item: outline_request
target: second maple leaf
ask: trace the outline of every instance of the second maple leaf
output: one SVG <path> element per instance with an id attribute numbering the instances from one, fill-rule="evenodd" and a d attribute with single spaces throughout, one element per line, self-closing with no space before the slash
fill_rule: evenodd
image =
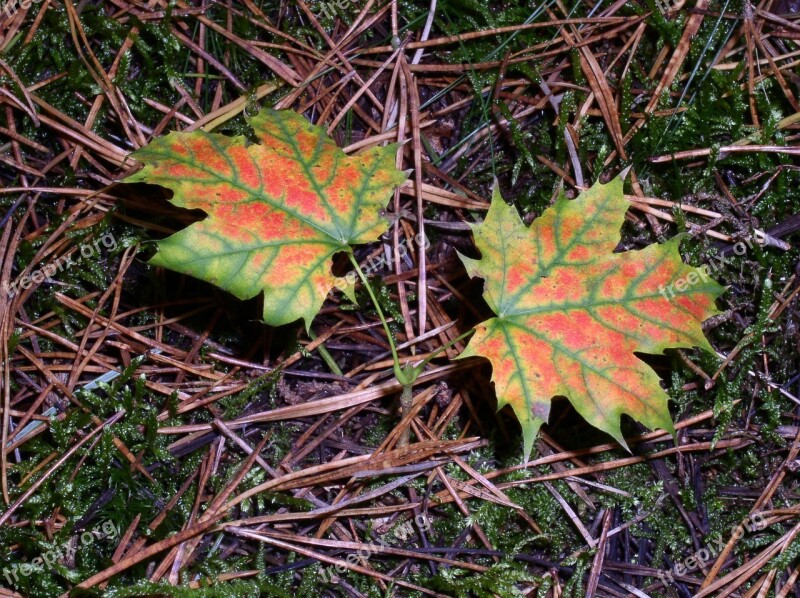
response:
<path id="1" fill-rule="evenodd" d="M 666 348 L 697 347 L 713 351 L 701 328 L 702 321 L 718 313 L 714 301 L 725 289 L 707 277 L 705 271 L 683 264 L 679 252 L 679 238 L 641 250 L 614 253 L 629 203 L 624 196 L 620 178 L 606 185 L 597 184 L 571 202 L 563 196 L 528 228 L 514 209 L 503 201 L 496 189 L 484 222 L 471 228 L 482 259 L 461 257 L 470 275 L 485 279 L 484 296 L 496 316 L 480 325 L 461 357 L 480 355 L 491 360 L 499 406 L 511 405 L 523 428 L 525 458 L 529 456 L 540 425 L 548 420 L 552 397 L 567 397 L 586 421 L 625 444 L 619 424 L 623 412 L 649 427 L 674 431 L 664 391 L 656 373 L 633 353 L 661 354 Z M 671 299 L 664 298 L 663 288 L 685 278 L 698 281 Z"/>

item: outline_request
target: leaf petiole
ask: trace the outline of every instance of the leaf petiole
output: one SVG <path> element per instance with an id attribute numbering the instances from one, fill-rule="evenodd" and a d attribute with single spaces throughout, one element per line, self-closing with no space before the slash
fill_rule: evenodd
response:
<path id="1" fill-rule="evenodd" d="M 413 385 L 428 363 L 442 352 L 473 333 L 475 329 L 470 329 L 437 349 L 416 365 L 408 363 L 404 366 L 401 365 L 394 340 L 385 317 L 375 294 L 369 282 L 353 254 L 349 253 L 349 258 L 366 289 L 374 305 L 385 330 L 390 347 L 394 363 L 394 372 L 397 379 L 404 388 L 404 392 Z"/>
<path id="2" fill-rule="evenodd" d="M 372 288 L 369 282 L 352 252 L 348 252 L 348 256 L 366 289 L 375 307 L 379 317 L 385 330 L 390 347 L 394 364 L 394 372 L 397 379 L 404 387 L 414 382 L 408 379 L 404 368 L 400 364 L 395 342 L 382 309 Z"/>
<path id="3" fill-rule="evenodd" d="M 410 383 L 413 384 L 422 372 L 425 366 L 432 360 L 436 358 L 439 354 L 470 335 L 475 332 L 475 328 L 468 330 L 435 350 L 415 366 L 406 365 L 407 373 L 410 377 L 411 381 Z"/>

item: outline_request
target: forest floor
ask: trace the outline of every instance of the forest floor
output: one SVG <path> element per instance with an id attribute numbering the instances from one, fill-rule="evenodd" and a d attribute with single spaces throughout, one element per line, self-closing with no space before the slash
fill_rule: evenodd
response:
<path id="1" fill-rule="evenodd" d="M 7 0 L 0 5 L 0 354 L 2 362 L 0 481 L 0 596 L 553 596 L 800 596 L 800 314 L 798 310 L 800 203 L 800 3 L 790 0 L 564 2 L 463 0 L 421 2 L 319 1 Z M 296 111 L 325 128 L 345 152 L 401 141 L 399 168 L 415 170 L 387 205 L 394 224 L 382 241 L 356 248 L 357 259 L 370 268 L 402 359 L 429 353 L 493 314 L 457 254 L 475 255 L 469 226 L 486 214 L 494 182 L 530 224 L 564 192 L 569 197 L 630 167 L 624 188 L 630 203 L 620 249 L 639 249 L 683 234 L 683 261 L 708 268 L 727 290 L 716 302 L 721 313 L 703 326 L 715 353 L 691 348 L 643 358 L 661 375 L 678 437 L 625 418 L 623 428 L 630 451 L 583 421 L 567 400 L 556 400 L 526 463 L 519 424 L 509 408 L 498 410 L 488 361 L 454 361 L 467 341 L 459 341 L 431 362 L 415 387 L 413 411 L 402 418 L 387 337 L 368 296 L 359 290 L 359 308 L 332 292 L 307 333 L 301 322 L 273 328 L 261 323 L 263 297 L 241 301 L 209 284 L 148 264 L 157 241 L 204 216 L 176 208 L 158 188 L 116 183 L 140 167 L 130 153 L 171 131 L 203 129 L 230 135 L 250 134 L 245 117 L 265 106 Z M 423 253 L 413 240 L 422 233 L 430 244 Z"/>

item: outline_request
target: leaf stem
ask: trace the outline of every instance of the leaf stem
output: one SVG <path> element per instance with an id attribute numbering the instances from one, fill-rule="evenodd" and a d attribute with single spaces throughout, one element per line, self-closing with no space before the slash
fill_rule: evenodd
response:
<path id="1" fill-rule="evenodd" d="M 403 386 L 403 390 L 400 399 L 400 413 L 401 417 L 405 417 L 410 412 L 413 402 L 413 388 L 412 384 L 407 384 Z M 408 425 L 403 428 L 397 442 L 397 447 L 404 447 L 409 445 L 410 441 L 410 432 L 411 422 L 409 421 Z"/>
<path id="2" fill-rule="evenodd" d="M 366 289 L 374 305 L 385 330 L 390 347 L 394 364 L 394 372 L 399 382 L 405 386 L 410 383 L 400 364 L 395 342 L 382 309 L 372 288 L 369 282 L 352 252 L 349 252 L 348 256 Z"/>
<path id="3" fill-rule="evenodd" d="M 416 379 L 423 369 L 430 361 L 438 356 L 442 352 L 476 331 L 473 327 L 435 350 L 418 364 L 414 366 L 414 372 L 412 381 Z"/>

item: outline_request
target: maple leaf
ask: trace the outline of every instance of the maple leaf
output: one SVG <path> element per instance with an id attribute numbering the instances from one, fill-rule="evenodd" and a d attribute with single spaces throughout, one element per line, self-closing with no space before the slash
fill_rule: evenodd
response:
<path id="1" fill-rule="evenodd" d="M 495 187 L 491 206 L 483 223 L 471 227 L 482 258 L 478 260 L 460 256 L 470 275 L 484 278 L 484 298 L 497 316 L 481 324 L 460 358 L 479 355 L 490 359 L 499 407 L 510 404 L 522 425 L 526 460 L 540 425 L 549 419 L 551 398 L 565 396 L 588 423 L 606 432 L 627 448 L 619 424 L 624 412 L 651 428 L 662 428 L 675 434 L 667 404 L 669 397 L 659 384 L 659 376 L 633 353 L 659 354 L 667 348 L 698 347 L 713 351 L 701 329 L 701 321 L 718 313 L 713 300 L 726 289 L 707 277 L 707 271 L 685 265 L 679 255 L 680 237 L 641 250 L 614 253 L 629 203 L 624 197 L 620 178 L 606 185 L 597 184 L 571 202 L 562 196 L 527 229 L 514 208 L 506 204 Z M 682 280 L 678 294 L 669 286 Z"/>
<path id="2" fill-rule="evenodd" d="M 172 204 L 183 208 L 204 210 L 208 217 L 157 243 L 159 251 L 150 262 L 212 283 L 242 299 L 249 299 L 264 291 L 263 320 L 274 327 L 303 318 L 307 329 L 336 281 L 331 272 L 333 254 L 352 251 L 351 245 L 375 241 L 390 225 L 380 214 L 395 187 L 404 181 L 407 175 L 395 168 L 396 145 L 376 148 L 348 157 L 326 134 L 323 128 L 312 125 L 296 112 L 263 109 L 248 121 L 260 142 L 252 145 L 242 136 L 232 137 L 201 131 L 186 133 L 170 133 L 131 154 L 146 167 L 123 181 L 156 184 L 173 190 Z"/>

